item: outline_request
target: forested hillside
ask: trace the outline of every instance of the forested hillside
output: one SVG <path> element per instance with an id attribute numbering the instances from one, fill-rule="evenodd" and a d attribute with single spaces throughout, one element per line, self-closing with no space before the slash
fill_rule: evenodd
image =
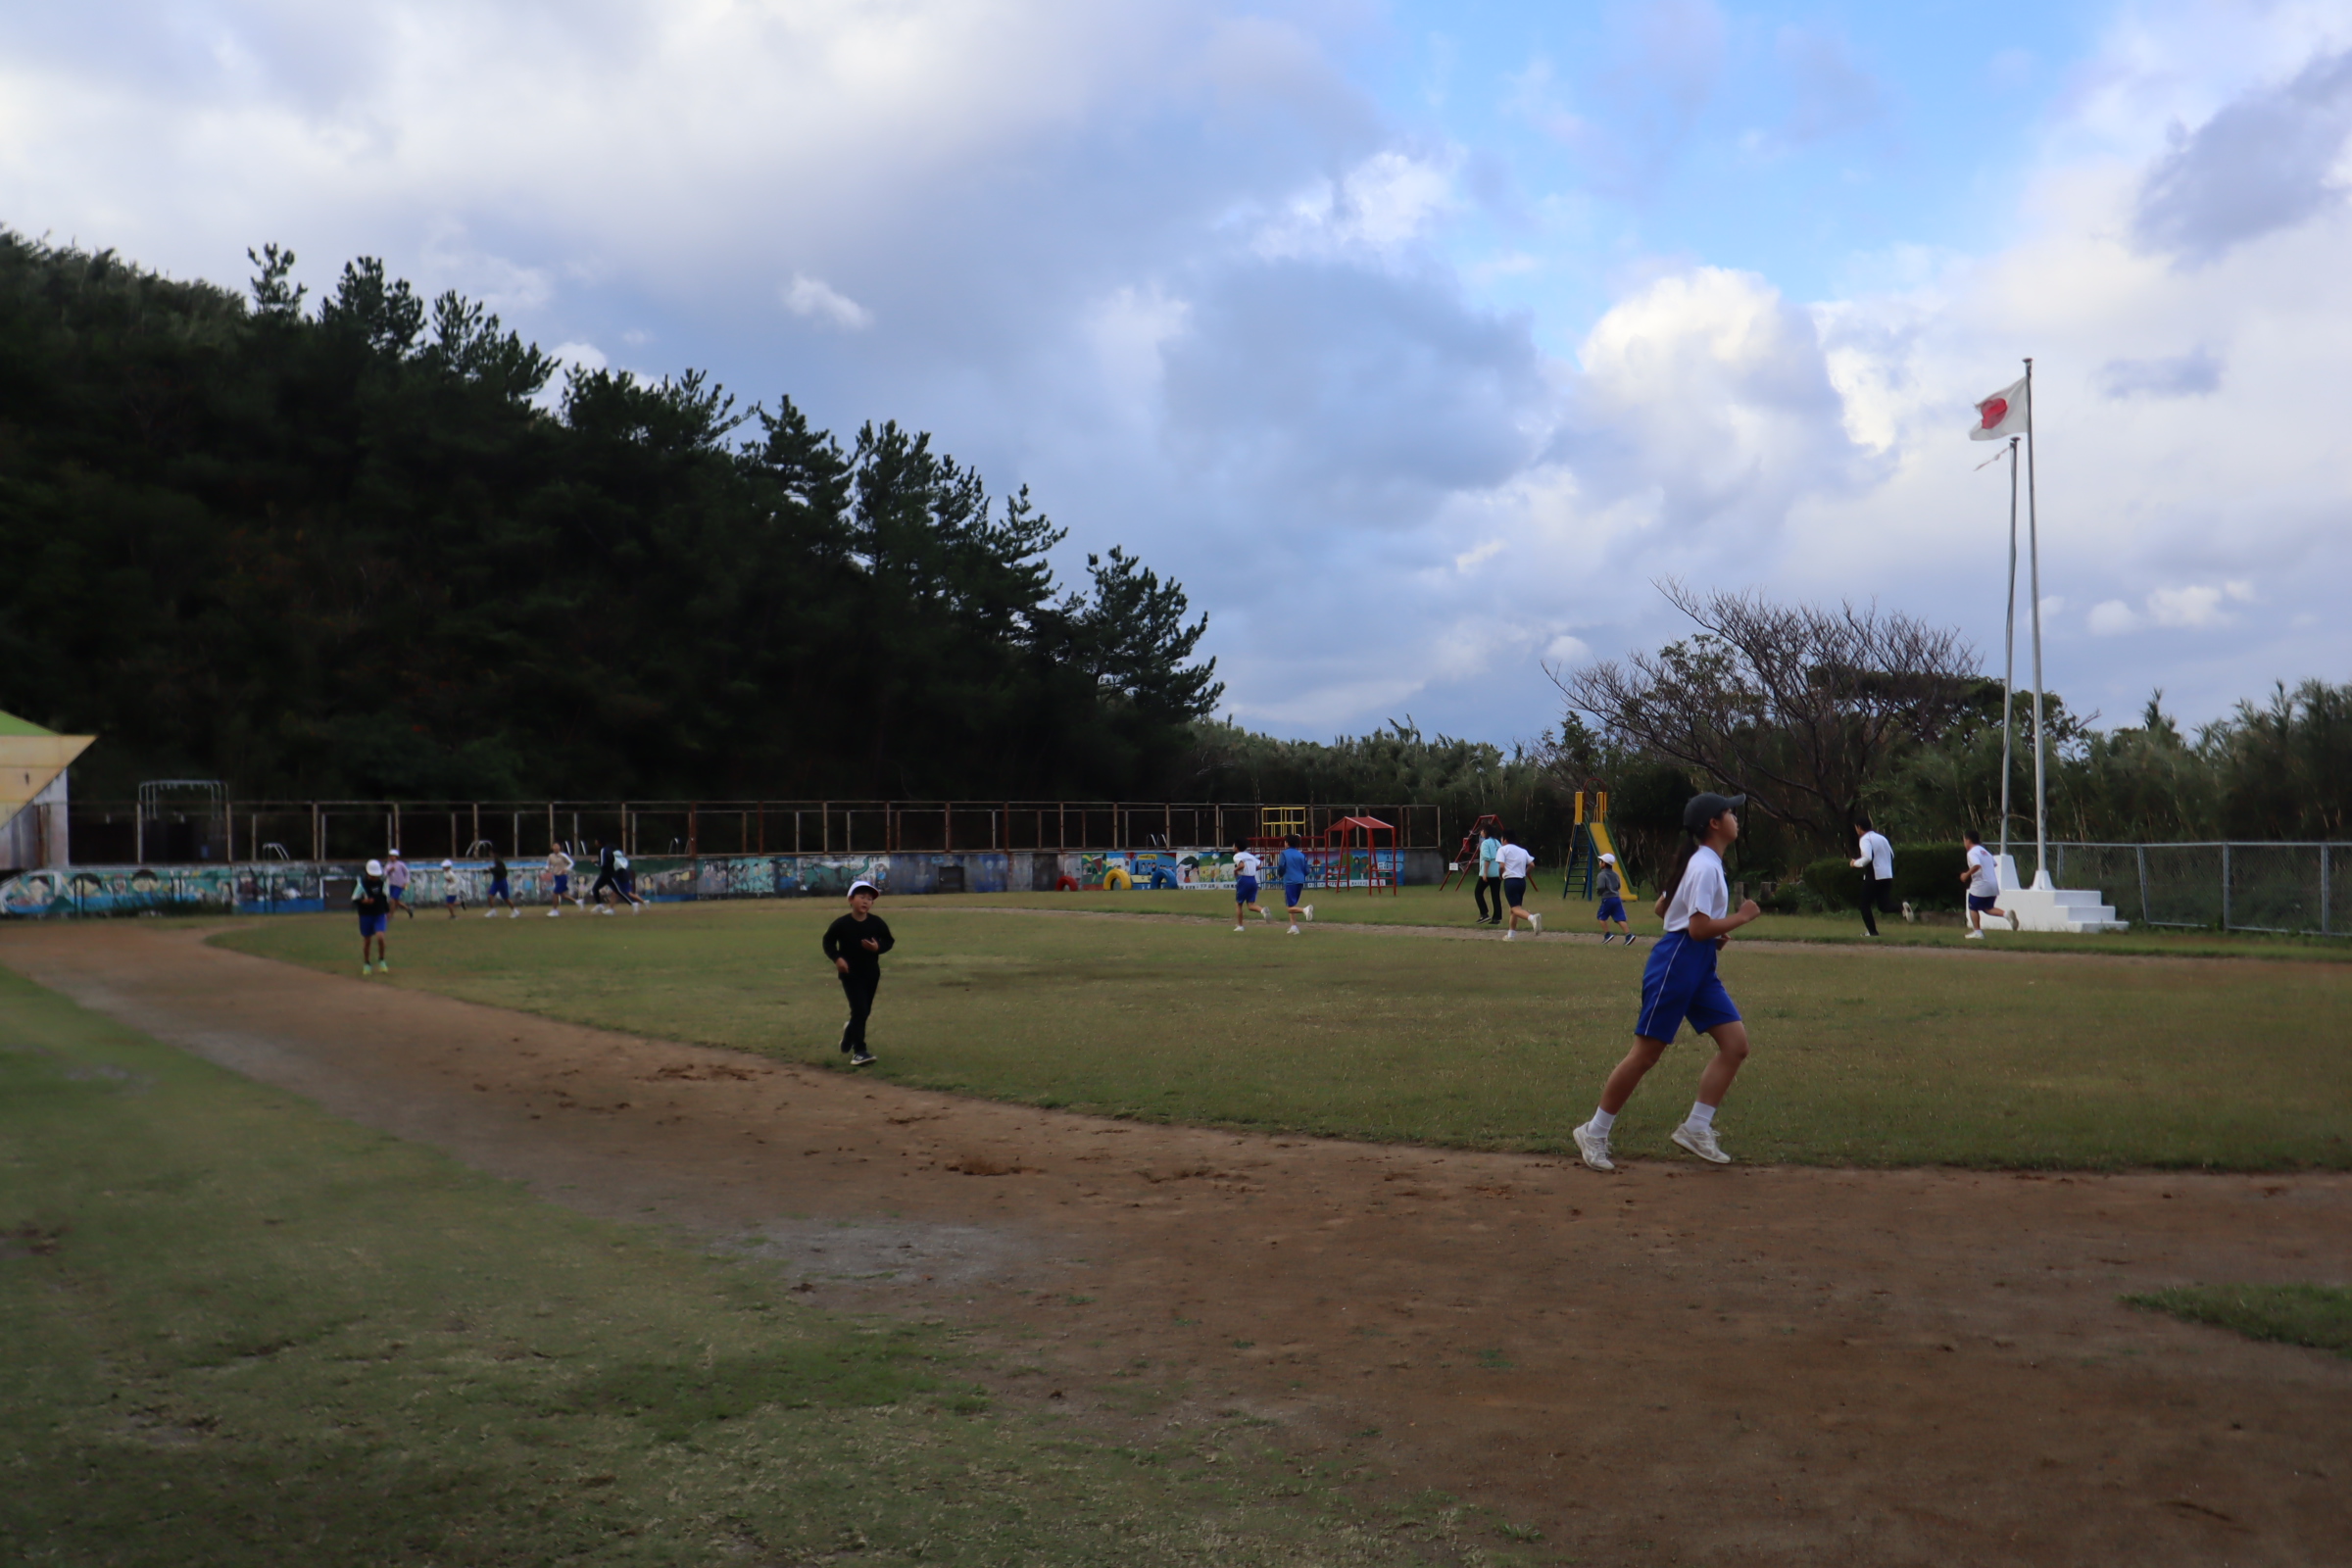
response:
<path id="1" fill-rule="evenodd" d="M 363 258 L 315 308 L 289 280 L 292 255 L 265 250 L 249 296 L 0 232 L 0 706 L 58 729 L 105 737 L 75 772 L 80 795 L 120 795 L 147 776 L 220 776 L 245 797 L 960 796 L 1156 793 L 1190 749 L 1190 726 L 1220 695 L 1181 588 L 1112 549 L 1075 592 L 1056 582 L 1045 558 L 1061 537 L 1024 492 L 999 498 L 923 435 L 887 422 L 836 441 L 780 394 L 747 406 L 691 371 L 655 385 L 610 370 L 571 374 L 454 293 L 429 302 Z"/>

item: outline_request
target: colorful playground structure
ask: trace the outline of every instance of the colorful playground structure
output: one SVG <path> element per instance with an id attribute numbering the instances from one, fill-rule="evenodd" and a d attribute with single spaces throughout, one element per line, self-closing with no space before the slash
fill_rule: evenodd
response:
<path id="1" fill-rule="evenodd" d="M 1580 790 L 1574 794 L 1574 825 L 1568 857 L 1563 871 L 1563 897 L 1581 888 L 1581 897 L 1589 901 L 1594 897 L 1594 883 L 1600 870 L 1600 856 L 1616 854 L 1606 823 L 1608 793 L 1604 790 L 1593 792 L 1592 812 L 1588 818 L 1586 792 Z M 1634 891 L 1630 874 L 1620 858 L 1617 867 L 1628 895 Z"/>
<path id="2" fill-rule="evenodd" d="M 1295 835 L 1310 865 L 1310 886 L 1327 889 L 1364 887 L 1369 893 L 1398 893 L 1402 863 L 1397 832 L 1392 823 L 1366 815 L 1347 815 L 1331 820 L 1319 836 L 1308 830 L 1308 808 L 1302 806 L 1270 806 L 1262 808 L 1258 831 L 1248 839 L 1249 848 L 1272 865 Z"/>

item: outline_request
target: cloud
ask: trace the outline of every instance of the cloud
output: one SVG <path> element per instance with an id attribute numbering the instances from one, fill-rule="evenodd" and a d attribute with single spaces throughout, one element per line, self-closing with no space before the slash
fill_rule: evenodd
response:
<path id="1" fill-rule="evenodd" d="M 873 313 L 821 280 L 797 272 L 789 282 L 779 286 L 779 295 L 787 309 L 794 315 L 844 330 L 862 330 L 873 325 Z"/>
<path id="2" fill-rule="evenodd" d="M 2256 596 L 2250 580 L 2232 579 L 2217 584 L 2194 584 L 2155 589 L 2145 596 L 2143 609 L 2137 611 L 2121 599 L 2108 600 L 2092 608 L 2086 625 L 2095 636 L 2111 636 L 2138 630 L 2146 626 L 2173 629 L 2209 629 L 2231 624 L 2228 605 L 2252 603 Z"/>
<path id="3" fill-rule="evenodd" d="M 2161 359 L 2118 359 L 2108 361 L 2099 373 L 2100 388 L 2110 398 L 2120 399 L 2140 396 L 2167 398 L 2209 395 L 2219 389 L 2223 364 L 2202 347 L 2189 354 Z"/>
<path id="4" fill-rule="evenodd" d="M 2339 166 L 2352 126 L 2352 49 L 2317 57 L 2285 83 L 2255 88 L 2235 98 L 2191 133 L 2175 125 L 2175 147 L 2147 173 L 2132 219 L 2134 239 L 2144 251 L 2170 253 L 2185 266 L 2205 265 L 2249 239 L 2298 223 L 2339 201 L 2346 190 Z"/>

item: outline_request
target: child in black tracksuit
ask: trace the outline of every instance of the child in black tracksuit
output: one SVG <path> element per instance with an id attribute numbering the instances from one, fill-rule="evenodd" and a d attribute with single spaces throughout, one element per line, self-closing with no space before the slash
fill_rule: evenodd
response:
<path id="1" fill-rule="evenodd" d="M 878 891 L 869 881 L 855 882 L 849 892 L 850 912 L 836 919 L 825 931 L 822 942 L 823 952 L 834 963 L 850 1004 L 850 1017 L 841 1037 L 841 1051 L 850 1056 L 852 1066 L 862 1066 L 876 1060 L 866 1046 L 865 1029 L 880 979 L 879 956 L 890 951 L 895 944 L 887 923 L 870 912 Z"/>

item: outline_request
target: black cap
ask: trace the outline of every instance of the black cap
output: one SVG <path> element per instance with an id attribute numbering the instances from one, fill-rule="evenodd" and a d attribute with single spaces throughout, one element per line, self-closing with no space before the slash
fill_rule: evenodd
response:
<path id="1" fill-rule="evenodd" d="M 1686 830 L 1694 834 L 1703 833 L 1708 823 L 1724 812 L 1744 807 L 1748 798 L 1744 794 L 1729 797 L 1714 793 L 1701 793 L 1690 800 L 1686 807 L 1683 819 Z"/>

